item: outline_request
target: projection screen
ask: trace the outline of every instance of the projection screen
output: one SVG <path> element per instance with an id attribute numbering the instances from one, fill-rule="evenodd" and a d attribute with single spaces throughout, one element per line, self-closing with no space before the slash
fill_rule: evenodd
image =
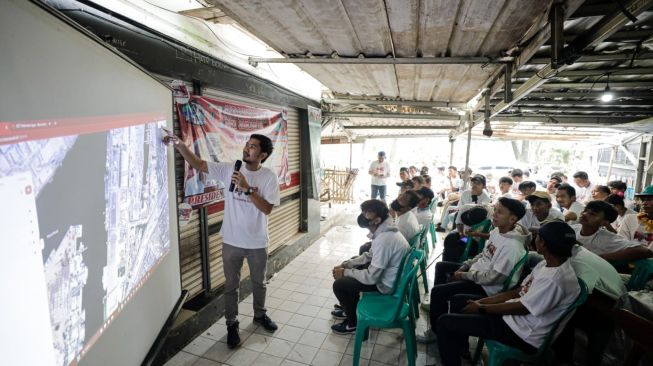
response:
<path id="1" fill-rule="evenodd" d="M 45 7 L 23 0 L 2 0 L 0 4 L 0 203 L 1 221 L 0 290 L 3 295 L 0 335 L 4 363 L 10 365 L 136 365 L 141 363 L 180 295 L 179 255 L 172 151 L 161 144 L 162 127 L 172 128 L 172 95 L 170 90 L 123 57 Z"/>

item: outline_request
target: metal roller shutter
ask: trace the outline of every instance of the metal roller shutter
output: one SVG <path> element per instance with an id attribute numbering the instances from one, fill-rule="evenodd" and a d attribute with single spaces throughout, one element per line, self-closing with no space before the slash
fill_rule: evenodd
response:
<path id="1" fill-rule="evenodd" d="M 180 259 L 182 288 L 189 290 L 189 299 L 203 291 L 200 240 L 199 212 L 195 209 L 191 220 L 186 226 L 180 227 Z M 282 205 L 274 209 L 269 219 L 269 228 L 270 242 L 268 248 L 270 254 L 290 241 L 292 237 L 298 234 L 300 225 L 300 214 L 299 183 L 281 191 Z M 289 170 L 293 177 L 293 182 L 298 181 L 300 165 L 300 139 L 299 116 L 297 108 L 288 108 L 288 158 Z M 221 257 L 222 253 L 222 239 L 217 232 L 209 236 L 209 255 L 211 283 L 213 289 L 221 287 L 224 283 L 224 277 Z M 202 90 L 205 96 L 255 107 L 280 109 L 284 107 L 207 88 Z M 183 196 L 183 185 L 184 163 L 181 157 L 177 155 L 175 163 L 177 190 L 177 201 L 181 203 Z M 211 229 L 223 221 L 223 211 L 208 215 L 208 225 Z M 180 134 L 178 117 L 174 110 L 175 134 Z M 249 276 L 249 270 L 245 261 L 242 278 Z M 172 79 L 160 76 L 161 81 L 170 83 Z M 187 87 L 192 91 L 192 84 L 186 83 Z"/>

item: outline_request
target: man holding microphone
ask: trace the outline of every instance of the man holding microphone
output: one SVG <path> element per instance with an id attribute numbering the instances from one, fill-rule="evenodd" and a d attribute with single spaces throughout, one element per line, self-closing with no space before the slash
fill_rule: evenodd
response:
<path id="1" fill-rule="evenodd" d="M 219 163 L 203 160 L 191 151 L 185 143 L 171 133 L 162 139 L 166 145 L 172 144 L 182 156 L 194 169 L 208 174 L 209 178 L 232 183 L 228 192 L 224 192 L 224 218 L 220 232 L 224 241 L 222 252 L 223 266 L 225 278 L 225 315 L 228 333 L 226 342 L 231 349 L 240 345 L 237 316 L 238 312 L 238 293 L 243 260 L 247 258 L 253 291 L 254 322 L 259 323 L 266 331 L 274 332 L 278 327 L 266 314 L 265 302 L 266 290 L 265 279 L 266 275 L 268 234 L 268 217 L 274 206 L 280 205 L 280 192 L 277 176 L 273 171 L 261 165 L 273 152 L 273 142 L 265 135 L 252 134 L 243 149 L 244 169 L 240 169 L 241 161 L 234 163 Z"/>

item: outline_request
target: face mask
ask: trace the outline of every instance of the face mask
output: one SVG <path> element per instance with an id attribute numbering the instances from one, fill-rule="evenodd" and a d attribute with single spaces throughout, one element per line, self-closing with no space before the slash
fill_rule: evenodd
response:
<path id="1" fill-rule="evenodd" d="M 398 201 L 398 200 L 395 199 L 390 205 L 391 209 L 397 212 L 402 210 L 402 207 Z"/>
<path id="2" fill-rule="evenodd" d="M 370 220 L 365 217 L 363 213 L 362 213 L 358 216 L 357 220 L 359 227 L 364 228 L 368 228 L 370 224 Z"/>

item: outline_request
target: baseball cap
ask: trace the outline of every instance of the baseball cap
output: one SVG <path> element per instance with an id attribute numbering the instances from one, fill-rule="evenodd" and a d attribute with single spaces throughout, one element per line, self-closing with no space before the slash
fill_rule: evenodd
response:
<path id="1" fill-rule="evenodd" d="M 575 232 L 567 223 L 560 221 L 552 221 L 543 225 L 539 230 L 538 234 L 545 242 L 548 247 L 560 249 L 563 251 L 569 250 L 577 241 Z"/>
<path id="2" fill-rule="evenodd" d="M 414 184 L 412 180 L 408 180 L 404 182 L 397 182 L 396 185 L 402 188 L 405 188 L 410 189 L 414 188 Z"/>
<path id="3" fill-rule="evenodd" d="M 639 193 L 635 194 L 635 196 L 653 196 L 653 185 L 648 185 L 644 190 Z"/>
<path id="4" fill-rule="evenodd" d="M 434 193 L 430 188 L 426 187 L 421 187 L 420 189 L 415 192 L 420 196 L 432 199 L 434 198 Z"/>
<path id="5" fill-rule="evenodd" d="M 485 176 L 484 176 L 480 174 L 476 174 L 470 179 L 472 182 L 475 181 L 481 183 L 484 187 L 486 184 L 486 180 Z"/>
<path id="6" fill-rule="evenodd" d="M 527 201 L 532 204 L 534 202 L 538 199 L 545 200 L 543 201 L 551 202 L 551 198 L 549 194 L 547 192 L 541 191 L 537 191 L 526 197 Z"/>
<path id="7" fill-rule="evenodd" d="M 378 154 L 378 156 L 384 156 L 387 154 L 383 151 L 379 151 Z"/>
<path id="8" fill-rule="evenodd" d="M 479 206 L 475 206 L 461 213 L 461 222 L 468 226 L 473 226 L 478 224 L 482 222 L 486 219 L 488 215 L 488 211 L 483 207 Z"/>

